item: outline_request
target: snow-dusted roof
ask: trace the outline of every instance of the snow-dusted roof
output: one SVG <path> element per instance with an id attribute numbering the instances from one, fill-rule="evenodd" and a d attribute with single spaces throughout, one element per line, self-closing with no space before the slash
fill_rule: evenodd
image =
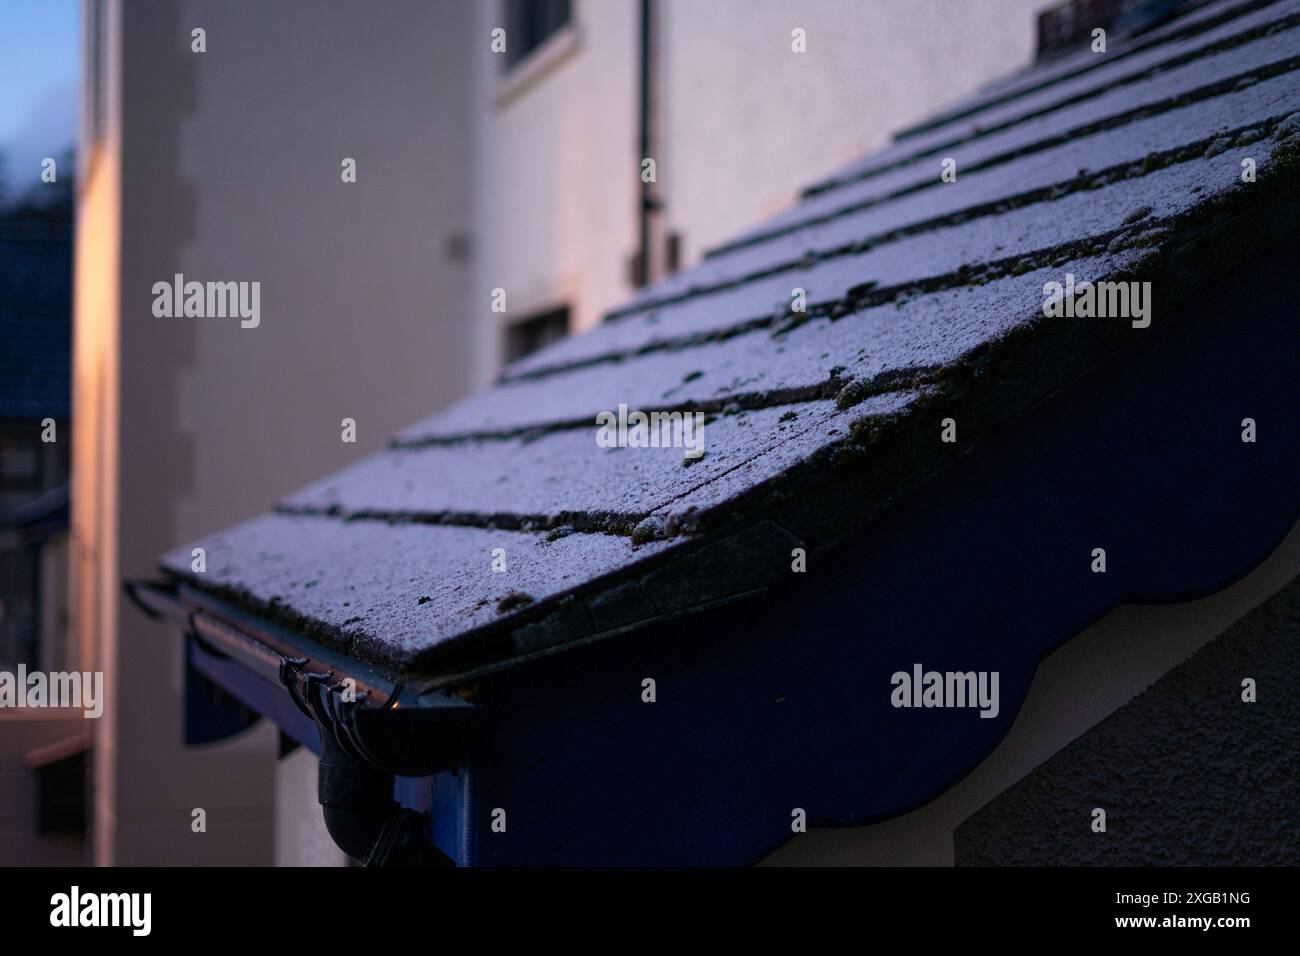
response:
<path id="1" fill-rule="evenodd" d="M 856 530 L 990 432 L 1145 333 L 1124 318 L 1045 318 L 1044 285 L 1065 279 L 1151 282 L 1155 322 L 1172 321 L 1202 282 L 1251 252 L 1239 237 L 1295 225 L 1300 115 L 1300 1 L 1204 3 L 1137 37 L 1111 36 L 1106 54 L 1067 55 L 991 87 L 808 191 L 801 203 L 634 298 L 594 330 L 528 356 L 507 369 L 498 384 L 400 432 L 389 449 L 291 495 L 270 514 L 197 543 L 208 550 L 206 572 L 191 572 L 190 544 L 163 559 L 167 572 L 373 664 L 438 669 L 440 660 L 504 661 L 536 650 L 616 632 L 755 593 L 789 578 L 792 549 L 814 551 Z M 620 407 L 707 414 L 703 458 L 687 461 L 681 448 L 600 447 L 595 418 Z M 959 422 L 959 442 L 941 443 L 941 420 Z M 1243 159 L 1255 161 L 1257 180 L 1243 183 Z M 956 181 L 942 181 L 943 160 L 955 159 Z M 807 311 L 792 310 L 794 290 L 806 290 Z"/>

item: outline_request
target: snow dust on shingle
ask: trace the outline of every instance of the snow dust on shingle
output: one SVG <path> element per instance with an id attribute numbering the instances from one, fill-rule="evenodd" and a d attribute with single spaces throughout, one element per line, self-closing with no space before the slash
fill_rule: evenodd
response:
<path id="1" fill-rule="evenodd" d="M 733 410 L 712 416 L 703 429 L 704 456 L 688 461 L 681 447 L 599 447 L 596 426 L 552 432 L 530 441 L 517 439 L 389 449 L 284 499 L 287 509 L 335 510 L 342 515 L 362 513 L 435 515 L 523 516 L 544 528 L 586 523 L 628 530 L 643 517 L 668 502 L 775 449 L 785 449 L 800 431 L 823 424 L 836 413 L 833 400 L 745 411 Z"/>
<path id="2" fill-rule="evenodd" d="M 1066 271 L 1093 280 L 1103 278 L 1132 258 L 1120 254 L 1091 257 L 992 281 L 868 308 L 839 320 L 814 319 L 778 337 L 762 330 L 686 349 L 651 353 L 625 361 L 580 368 L 561 374 L 499 386 L 458 403 L 446 411 L 405 430 L 399 437 L 404 443 L 477 432 L 512 431 L 571 421 L 594 421 L 596 413 L 625 403 L 631 408 L 649 409 L 691 402 L 723 403 L 741 394 L 784 393 L 827 386 L 832 379 L 869 378 L 947 364 L 1020 323 L 1040 318 L 1044 282 L 1061 279 Z"/>
<path id="3" fill-rule="evenodd" d="M 661 508 L 656 514 L 668 521 L 684 522 L 686 516 L 703 517 L 713 510 L 726 506 L 734 499 L 794 468 L 804 465 L 818 453 L 848 439 L 853 424 L 872 418 L 892 416 L 906 412 L 917 399 L 916 392 L 891 392 L 873 396 L 843 412 L 833 412 L 834 404 L 829 402 L 830 409 L 811 408 L 794 412 L 798 417 L 790 424 L 800 423 L 800 428 L 786 441 L 775 446 L 767 453 L 721 475 L 716 479 L 694 489 Z"/>
<path id="4" fill-rule="evenodd" d="M 270 514 L 195 543 L 207 549 L 207 572 L 196 575 L 191 569 L 191 544 L 163 556 L 162 567 L 202 588 L 218 590 L 257 613 L 272 617 L 286 614 L 293 624 L 320 639 L 369 660 L 400 666 L 416 654 L 466 632 L 513 616 L 669 547 L 663 542 L 634 547 L 627 537 L 577 534 L 549 540 L 547 535 L 475 528 L 359 521 L 343 522 L 330 517 Z M 505 548 L 506 572 L 492 571 L 494 548 Z"/>

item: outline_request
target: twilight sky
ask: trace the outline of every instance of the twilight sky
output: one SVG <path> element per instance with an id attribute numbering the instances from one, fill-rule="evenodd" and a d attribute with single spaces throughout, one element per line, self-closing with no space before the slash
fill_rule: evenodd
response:
<path id="1" fill-rule="evenodd" d="M 75 143 L 78 112 L 78 86 L 80 69 L 81 3 L 77 0 L 0 0 L 0 154 L 3 158 L 4 191 L 11 196 L 22 193 L 39 181 L 41 159 L 46 156 L 59 157 Z"/>

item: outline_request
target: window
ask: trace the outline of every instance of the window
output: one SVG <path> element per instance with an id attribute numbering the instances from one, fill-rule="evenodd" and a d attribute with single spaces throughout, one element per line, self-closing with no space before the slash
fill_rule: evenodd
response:
<path id="1" fill-rule="evenodd" d="M 513 362 L 526 355 L 538 350 L 567 335 L 569 330 L 569 308 L 566 306 L 531 317 L 511 325 L 506 329 L 506 362 Z"/>
<path id="2" fill-rule="evenodd" d="M 541 45 L 545 40 L 569 23 L 571 12 L 571 0 L 506 0 L 506 38 L 505 69 L 509 70 Z"/>

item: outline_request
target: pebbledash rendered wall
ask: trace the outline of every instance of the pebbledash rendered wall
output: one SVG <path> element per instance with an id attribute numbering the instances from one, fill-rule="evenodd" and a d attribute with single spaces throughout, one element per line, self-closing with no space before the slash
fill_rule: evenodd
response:
<path id="1" fill-rule="evenodd" d="M 957 865 L 1241 866 L 1245 864 L 1295 866 L 1300 859 L 1300 618 L 1300 576 L 1129 703 L 1057 754 L 957 828 L 955 853 Z M 1106 811 L 1104 833 L 1091 824 L 1097 809 Z"/>

